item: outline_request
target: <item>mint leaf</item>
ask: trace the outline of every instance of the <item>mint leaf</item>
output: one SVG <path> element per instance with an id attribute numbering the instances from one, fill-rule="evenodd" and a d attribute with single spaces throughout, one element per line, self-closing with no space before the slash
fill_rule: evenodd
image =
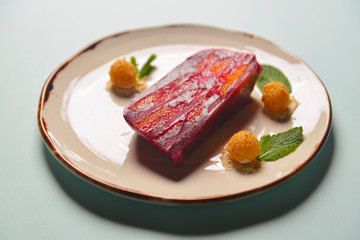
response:
<path id="1" fill-rule="evenodd" d="M 259 160 L 268 161 L 274 161 L 278 159 L 287 155 L 292 152 L 302 143 L 303 139 L 303 127 L 296 127 L 289 130 L 273 135 L 268 135 L 261 137 L 260 142 L 261 152 L 258 157 Z"/>
<path id="2" fill-rule="evenodd" d="M 262 91 L 263 91 L 265 85 L 273 81 L 277 81 L 283 83 L 287 88 L 290 94 L 292 92 L 292 88 L 290 83 L 286 76 L 278 69 L 276 67 L 269 65 L 263 64 L 265 65 L 261 65 L 263 69 L 263 70 L 258 79 L 256 83 L 258 88 Z"/>
<path id="3" fill-rule="evenodd" d="M 141 69 L 138 75 L 140 79 L 145 76 L 150 74 L 151 71 L 155 69 L 155 67 L 151 65 L 152 61 L 155 60 L 156 56 L 155 54 L 152 54 L 144 65 Z"/>
<path id="4" fill-rule="evenodd" d="M 135 67 L 137 74 L 138 72 L 138 64 L 135 57 L 133 55 L 130 59 L 130 63 Z"/>

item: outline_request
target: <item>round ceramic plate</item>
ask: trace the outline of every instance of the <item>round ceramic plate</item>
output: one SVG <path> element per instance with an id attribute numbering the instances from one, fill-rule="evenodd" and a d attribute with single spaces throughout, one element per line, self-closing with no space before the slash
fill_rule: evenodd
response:
<path id="1" fill-rule="evenodd" d="M 75 55 L 56 69 L 47 80 L 41 93 L 38 116 L 39 127 L 46 144 L 52 153 L 68 168 L 78 175 L 99 186 L 132 198 L 169 203 L 200 203 L 227 200 L 248 196 L 268 189 L 287 180 L 309 164 L 322 147 L 329 133 L 331 122 L 331 106 L 328 94 L 322 82 L 305 63 L 267 40 L 248 34 L 204 26 L 184 25 L 177 25 L 129 31 L 104 38 L 92 44 Z M 163 77 L 169 71 L 188 57 L 200 50 L 214 47 L 255 53 L 259 63 L 272 65 L 282 70 L 292 84 L 292 94 L 300 104 L 289 121 L 279 122 L 271 120 L 263 111 L 261 105 L 261 92 L 255 87 L 251 95 L 253 101 L 227 122 L 193 152 L 181 167 L 176 167 L 149 143 L 137 135 L 127 124 L 122 116 L 123 108 L 132 99 L 119 97 L 105 89 L 109 78 L 108 72 L 112 63 L 119 58 L 129 58 L 134 55 L 141 66 L 153 52 L 158 56 L 153 63 L 157 68 L 146 82 L 150 85 Z M 225 171 L 220 160 L 220 155 L 229 138 L 239 130 L 249 130 L 259 137 L 284 131 L 296 126 L 303 126 L 304 141 L 296 151 L 277 161 L 264 163 L 258 171 L 252 174 L 242 174 L 236 171 Z"/>

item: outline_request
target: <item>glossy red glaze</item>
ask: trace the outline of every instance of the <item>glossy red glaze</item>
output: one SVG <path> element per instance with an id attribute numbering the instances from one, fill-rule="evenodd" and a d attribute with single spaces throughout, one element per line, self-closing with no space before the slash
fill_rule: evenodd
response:
<path id="1" fill-rule="evenodd" d="M 163 78 L 133 99 L 124 110 L 124 118 L 132 128 L 170 158 L 176 165 L 180 165 L 188 154 L 207 137 L 213 133 L 217 127 L 235 113 L 245 106 L 256 81 L 263 68 L 257 62 L 254 54 L 237 52 L 223 49 L 207 49 L 199 52 L 190 57 L 171 71 Z"/>

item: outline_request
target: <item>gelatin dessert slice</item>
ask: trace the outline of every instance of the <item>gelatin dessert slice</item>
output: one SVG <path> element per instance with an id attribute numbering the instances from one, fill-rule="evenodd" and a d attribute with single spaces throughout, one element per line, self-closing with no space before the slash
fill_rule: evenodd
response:
<path id="1" fill-rule="evenodd" d="M 254 54 L 238 52 L 224 49 L 207 49 L 194 54 L 172 70 L 167 75 L 143 92 L 136 96 L 124 109 L 124 118 L 133 129 L 171 159 L 175 165 L 180 165 L 190 153 L 219 127 L 222 123 L 248 103 L 249 96 L 262 69 L 257 62 Z"/>

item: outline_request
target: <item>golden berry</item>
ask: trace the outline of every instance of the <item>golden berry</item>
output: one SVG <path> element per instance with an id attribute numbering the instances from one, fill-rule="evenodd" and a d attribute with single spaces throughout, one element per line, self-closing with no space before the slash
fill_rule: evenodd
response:
<path id="1" fill-rule="evenodd" d="M 262 102 L 263 100 L 265 110 L 272 113 L 284 113 L 288 112 L 288 108 L 290 101 L 289 91 L 283 83 L 275 81 L 272 81 L 264 86 L 264 88 L 262 98 Z"/>
<path id="2" fill-rule="evenodd" d="M 117 88 L 128 88 L 126 89 L 134 88 L 136 84 L 136 77 L 137 73 L 135 67 L 130 63 L 125 60 L 121 59 L 119 59 L 113 63 L 109 72 L 110 77 L 110 81 L 112 85 L 112 87 Z"/>
<path id="3" fill-rule="evenodd" d="M 248 163 L 255 159 L 259 155 L 261 151 L 259 142 L 256 135 L 250 132 L 246 131 L 241 131 L 233 135 L 226 147 L 226 150 L 229 152 L 231 160 L 238 161 L 241 163 Z"/>

